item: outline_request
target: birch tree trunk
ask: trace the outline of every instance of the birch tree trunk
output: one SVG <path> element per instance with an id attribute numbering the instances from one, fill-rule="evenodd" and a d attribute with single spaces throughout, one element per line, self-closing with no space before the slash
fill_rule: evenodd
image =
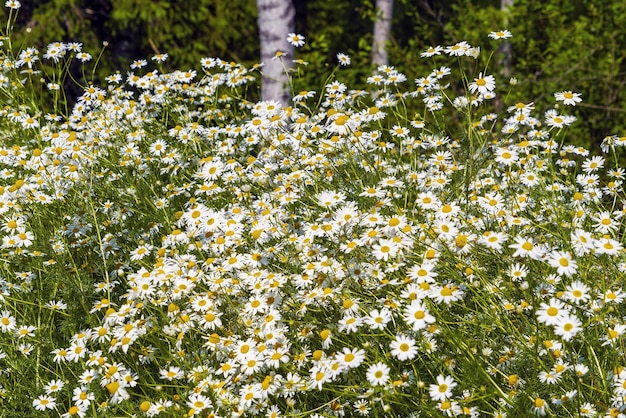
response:
<path id="1" fill-rule="evenodd" d="M 510 76 L 511 70 L 512 55 L 511 44 L 508 40 L 504 40 L 500 47 L 503 54 L 502 66 L 503 70 L 503 74 L 508 77 Z M 505 14 L 505 28 L 503 29 L 508 29 L 508 14 L 509 10 L 514 4 L 514 0 L 501 0 L 501 9 Z"/>
<path id="2" fill-rule="evenodd" d="M 371 57 L 372 63 L 377 66 L 382 65 L 388 65 L 388 54 L 386 49 L 386 45 L 390 38 L 393 10 L 393 0 L 376 0 L 376 19 L 374 25 L 373 41 Z"/>
<path id="3" fill-rule="evenodd" d="M 261 93 L 262 100 L 277 100 L 284 106 L 288 105 L 290 98 L 287 70 L 293 67 L 293 54 L 294 48 L 286 40 L 288 34 L 294 31 L 295 8 L 291 0 L 256 0 L 258 12 L 258 24 L 260 43 L 262 68 Z M 278 50 L 283 54 L 281 58 L 275 57 Z"/>

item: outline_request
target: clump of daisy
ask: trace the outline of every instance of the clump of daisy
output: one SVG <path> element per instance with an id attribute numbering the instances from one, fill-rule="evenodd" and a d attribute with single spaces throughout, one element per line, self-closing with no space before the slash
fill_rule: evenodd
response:
<path id="1" fill-rule="evenodd" d="M 51 112 L 30 101 L 8 102 L 1 111 L 4 143 L 0 144 L 0 219 L 2 272 L 0 279 L 0 355 L 6 370 L 0 376 L 5 408 L 12 416 L 54 411 L 63 416 L 150 416 L 389 416 L 434 416 L 619 415 L 626 392 L 622 342 L 626 326 L 620 304 L 624 298 L 624 173 L 613 152 L 626 144 L 619 136 L 606 136 L 603 156 L 567 143 L 566 128 L 576 129 L 575 118 L 559 106 L 540 113 L 533 102 L 509 102 L 480 47 L 463 40 L 452 45 L 427 47 L 421 56 L 438 60 L 436 67 L 410 82 L 400 69 L 383 64 L 365 78 L 369 89 L 357 90 L 332 76 L 324 86 L 303 86 L 287 107 L 274 100 L 251 100 L 256 69 L 210 56 L 201 59 L 197 70 L 156 71 L 168 54 L 133 61 L 129 72 L 112 74 L 105 86 L 87 85 L 65 115 Z M 23 95 L 21 69 L 37 69 L 42 61 L 62 67 L 90 61 L 79 42 L 52 42 L 43 54 L 31 47 L 13 54 L 16 63 L 4 66 L 1 75 Z M 565 90 L 553 96 L 559 104 L 577 105 L 582 95 Z M 286 41 L 299 48 L 305 37 L 291 32 Z M 510 31 L 490 32 L 491 39 L 508 39 Z M 351 64 L 348 55 L 337 54 L 341 66 Z M 49 90 L 56 95 L 63 87 L 58 83 Z"/>

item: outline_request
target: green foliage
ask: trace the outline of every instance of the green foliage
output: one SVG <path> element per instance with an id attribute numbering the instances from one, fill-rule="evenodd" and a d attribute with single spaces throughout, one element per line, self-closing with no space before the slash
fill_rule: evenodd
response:
<path id="1" fill-rule="evenodd" d="M 567 88 L 582 93 L 586 102 L 575 110 L 581 127 L 568 141 L 578 144 L 597 146 L 607 134 L 623 135 L 626 128 L 626 99 L 623 94 L 626 68 L 624 62 L 626 47 L 626 4 L 607 0 L 579 2 L 517 0 L 509 12 L 501 10 L 499 0 L 450 0 L 438 2 L 426 0 L 395 0 L 392 41 L 389 45 L 390 62 L 411 79 L 430 71 L 419 57 L 425 45 L 448 45 L 464 40 L 474 44 L 483 43 L 488 31 L 507 28 L 514 33 L 508 48 L 500 48 L 494 57 L 501 65 L 497 83 L 506 83 L 512 75 L 520 81 L 506 99 L 511 102 L 522 100 L 534 101 L 538 110 L 546 110 L 550 102 L 549 92 Z M 35 0 L 23 5 L 16 23 L 15 45 L 35 45 L 42 50 L 51 40 L 83 42 L 85 51 L 97 57 L 105 40 L 109 46 L 93 74 L 81 74 L 75 65 L 71 69 L 75 80 L 82 85 L 95 81 L 102 86 L 104 77 L 119 69 L 125 69 L 135 59 L 148 58 L 157 53 L 168 53 L 169 59 L 162 65 L 162 71 L 198 67 L 198 59 L 204 56 L 215 56 L 249 65 L 258 61 L 259 51 L 256 23 L 256 2 L 252 0 L 200 0 L 192 2 L 137 0 Z M 295 76 L 296 86 L 318 86 L 324 83 L 328 63 L 336 63 L 336 53 L 343 52 L 351 57 L 352 65 L 341 70 L 340 79 L 359 89 L 366 86 L 361 82 L 370 71 L 371 32 L 375 16 L 375 0 L 349 0 L 338 2 L 296 0 L 296 31 L 306 36 L 307 44 L 296 52 L 296 58 L 308 62 L 307 71 Z M 80 89 L 69 90 L 71 96 Z"/>
<path id="2" fill-rule="evenodd" d="M 606 0 L 579 2 L 516 0 L 509 11 L 501 10 L 499 1 L 475 1 L 459 0 L 431 5 L 429 1 L 410 2 L 398 1 L 400 11 L 396 13 L 392 62 L 410 76 L 419 65 L 420 44 L 449 45 L 465 39 L 471 44 L 483 43 L 487 32 L 501 28 L 510 30 L 513 34 L 508 48 L 500 48 L 494 57 L 502 65 L 496 75 L 499 83 L 507 83 L 510 77 L 516 77 L 519 83 L 512 89 L 507 99 L 510 104 L 520 100 L 533 101 L 539 110 L 545 111 L 550 106 L 551 94 L 559 89 L 566 89 L 582 93 L 585 103 L 575 111 L 579 127 L 566 141 L 576 144 L 597 147 L 605 136 L 612 134 L 624 135 L 626 127 L 626 99 L 623 95 L 626 51 L 626 37 L 623 28 L 626 23 L 626 7 L 623 3 Z M 405 23 L 408 15 L 413 25 Z"/>
<path id="3" fill-rule="evenodd" d="M 84 0 L 36 0 L 22 7 L 13 34 L 16 46 L 27 45 L 43 49 L 52 41 L 81 41 L 84 50 L 96 57 L 104 43 L 109 45 L 110 51 L 104 54 L 97 67 L 95 82 L 103 86 L 105 77 L 120 69 L 124 71 L 135 59 L 147 59 L 158 53 L 167 53 L 170 59 L 163 65 L 163 70 L 198 68 L 199 59 L 205 56 L 222 58 L 251 64 L 258 61 L 258 48 L 256 21 L 256 4 L 254 0 L 201 0 L 190 2 L 179 2 L 143 0 L 88 1 Z M 80 80 L 80 74 L 73 67 L 73 75 Z M 82 85 L 94 79 L 82 80 Z M 3 19 L 8 11 L 2 10 Z"/>
<path id="4" fill-rule="evenodd" d="M 155 53 L 168 53 L 171 58 L 171 68 L 196 68 L 198 57 L 207 56 L 219 56 L 225 59 L 243 62 L 249 62 L 257 59 L 258 42 L 250 40 L 257 38 L 256 29 L 256 4 L 254 0 L 206 0 L 190 2 L 180 2 L 141 0 L 115 0 L 108 25 L 114 35 L 128 36 L 129 31 L 139 39 L 138 45 L 144 54 Z"/>
<path id="5" fill-rule="evenodd" d="M 558 86 L 582 93 L 586 104 L 577 109 L 580 128 L 574 140 L 578 143 L 598 145 L 604 136 L 615 133 L 622 136 L 626 127 L 626 97 L 620 94 L 624 86 L 626 38 L 623 28 L 626 23 L 626 5 L 620 2 L 601 0 L 589 2 L 543 2 L 539 4 L 533 1 L 519 0 L 511 10 L 509 28 L 516 35 L 512 38 L 513 56 L 517 57 L 513 63 L 516 75 L 526 74 L 528 78 L 521 80 L 519 95 L 543 103 L 548 93 Z"/>
<path id="6" fill-rule="evenodd" d="M 516 77 L 519 82 L 506 98 L 509 104 L 520 100 L 533 101 L 539 110 L 545 111 L 550 106 L 551 92 L 564 89 L 581 92 L 586 102 L 575 111 L 580 128 L 566 140 L 575 144 L 597 147 L 605 136 L 611 134 L 623 135 L 626 127 L 626 100 L 622 94 L 624 83 L 626 36 L 622 29 L 626 23 L 626 6 L 622 3 L 605 0 L 596 0 L 582 3 L 577 2 L 517 0 L 509 11 L 501 10 L 499 1 L 476 1 L 462 0 L 442 2 L 397 0 L 395 4 L 392 40 L 389 46 L 390 62 L 406 74 L 410 80 L 428 71 L 420 57 L 425 45 L 449 45 L 464 40 L 472 44 L 484 43 L 488 32 L 499 28 L 512 30 L 513 36 L 508 47 L 499 49 L 493 58 L 499 63 L 498 84 L 508 83 L 509 77 Z M 368 65 L 367 52 L 371 41 L 370 32 L 375 15 L 373 1 L 365 1 L 358 8 L 362 21 L 369 22 L 364 28 L 361 21 L 352 31 L 360 31 L 361 39 L 357 50 L 350 51 L 360 58 L 355 65 L 361 69 Z M 325 28 L 333 35 L 342 31 L 331 23 Z M 337 7 L 333 4 L 325 6 L 318 4 L 316 12 L 326 16 L 322 9 Z M 329 49 L 334 50 L 335 36 L 328 38 Z M 341 40 L 344 45 L 351 45 L 348 37 Z M 350 79 L 347 71 L 342 74 Z"/>

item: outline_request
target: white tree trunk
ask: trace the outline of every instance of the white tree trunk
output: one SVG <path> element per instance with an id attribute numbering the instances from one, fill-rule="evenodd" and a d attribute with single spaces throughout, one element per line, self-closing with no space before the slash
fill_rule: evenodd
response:
<path id="1" fill-rule="evenodd" d="M 500 44 L 500 49 L 503 54 L 502 65 L 502 71 L 505 76 L 510 76 L 511 72 L 512 52 L 511 48 L 511 44 L 508 40 L 504 40 L 504 42 Z M 504 22 L 505 28 L 503 29 L 508 29 L 508 15 L 509 9 L 513 7 L 514 3 L 514 0 L 501 0 L 501 9 L 505 14 Z"/>
<path id="2" fill-rule="evenodd" d="M 291 0 L 257 0 L 259 38 L 260 36 L 261 62 L 263 62 L 261 92 L 262 100 L 275 100 L 286 106 L 290 100 L 290 95 L 287 70 L 293 67 L 293 47 L 286 40 L 288 34 L 294 31 L 295 10 Z M 284 54 L 282 58 L 276 58 L 276 51 L 280 51 Z"/>
<path id="3" fill-rule="evenodd" d="M 376 20 L 374 26 L 373 41 L 371 57 L 372 63 L 377 66 L 382 65 L 388 65 L 388 56 L 386 48 L 386 45 L 390 38 L 393 12 L 393 0 L 376 0 Z"/>

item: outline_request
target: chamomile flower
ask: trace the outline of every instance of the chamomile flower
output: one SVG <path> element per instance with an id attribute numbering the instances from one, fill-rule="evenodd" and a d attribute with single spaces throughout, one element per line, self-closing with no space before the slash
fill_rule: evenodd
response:
<path id="1" fill-rule="evenodd" d="M 80 342 L 76 341 L 78 342 L 73 342 L 67 350 L 67 354 L 66 358 L 70 361 L 77 362 L 84 357 L 87 353 L 87 349 L 84 344 L 84 342 Z"/>
<path id="2" fill-rule="evenodd" d="M 461 287 L 453 283 L 450 283 L 442 285 L 433 285 L 430 290 L 429 295 L 432 299 L 438 303 L 444 303 L 448 305 L 463 298 L 464 292 Z"/>
<path id="3" fill-rule="evenodd" d="M 5 7 L 15 10 L 19 9 L 21 7 L 21 3 L 17 0 L 7 0 L 5 3 Z"/>
<path id="4" fill-rule="evenodd" d="M 138 59 L 140 60 L 136 60 L 131 63 L 130 68 L 132 69 L 136 69 L 141 68 L 147 66 L 147 60 L 143 59 Z"/>
<path id="5" fill-rule="evenodd" d="M 557 269 L 557 274 L 566 276 L 570 277 L 576 273 L 578 266 L 576 261 L 574 260 L 569 252 L 561 251 L 554 251 L 547 255 L 548 259 L 548 263 L 553 267 Z"/>
<path id="6" fill-rule="evenodd" d="M 408 325 L 412 326 L 413 330 L 417 331 L 425 328 L 430 324 L 435 323 L 435 317 L 431 315 L 425 305 L 419 300 L 413 300 L 410 305 L 405 308 L 404 314 L 404 318 Z"/>
<path id="7" fill-rule="evenodd" d="M 617 324 L 610 328 L 608 330 L 605 336 L 601 338 L 603 342 L 602 346 L 610 345 L 614 345 L 620 338 L 626 330 L 626 325 L 621 324 Z"/>
<path id="8" fill-rule="evenodd" d="M 570 341 L 576 334 L 582 330 L 582 323 L 578 317 L 569 313 L 566 313 L 558 319 L 554 325 L 554 332 L 558 335 L 562 337 L 566 341 Z"/>
<path id="9" fill-rule="evenodd" d="M 605 303 L 617 303 L 617 304 L 621 303 L 624 299 L 626 295 L 622 290 L 621 288 L 617 289 L 608 289 L 604 294 L 604 299 L 603 299 Z"/>
<path id="10" fill-rule="evenodd" d="M 432 400 L 439 401 L 444 401 L 452 396 L 452 390 L 458 385 L 451 376 L 438 375 L 436 378 L 436 383 L 429 386 L 429 394 Z"/>
<path id="11" fill-rule="evenodd" d="M 588 402 L 583 402 L 579 407 L 579 413 L 581 417 L 595 417 L 597 413 L 596 409 L 592 404 Z"/>
<path id="12" fill-rule="evenodd" d="M 620 224 L 609 211 L 602 211 L 590 217 L 595 222 L 594 227 L 595 231 L 603 234 L 607 234 L 617 230 Z"/>
<path id="13" fill-rule="evenodd" d="M 448 240 L 452 240 L 457 236 L 459 231 L 458 227 L 455 222 L 451 221 L 452 220 L 438 218 L 435 221 L 432 228 L 442 239 Z"/>
<path id="14" fill-rule="evenodd" d="M 508 30 L 502 30 L 500 31 L 496 31 L 490 32 L 488 36 L 491 38 L 496 39 L 507 39 L 511 37 L 512 37 L 512 33 Z"/>
<path id="15" fill-rule="evenodd" d="M 604 237 L 599 239 L 594 242 L 596 254 L 606 254 L 612 256 L 617 254 L 623 250 L 623 245 L 618 241 L 614 239 L 608 237 Z"/>
<path id="16" fill-rule="evenodd" d="M 42 56 L 46 59 L 52 59 L 55 63 L 60 61 L 66 54 L 67 50 L 67 45 L 61 42 L 53 42 L 46 47 L 46 53 Z"/>
<path id="17" fill-rule="evenodd" d="M 381 330 L 385 328 L 388 322 L 392 319 L 391 313 L 388 309 L 384 308 L 380 310 L 376 309 L 369 312 L 369 315 L 365 317 L 364 321 L 371 329 L 376 330 Z"/>
<path id="18" fill-rule="evenodd" d="M 51 410 L 56 408 L 56 399 L 48 395 L 40 395 L 40 396 L 33 400 L 33 406 L 34 406 L 36 410 L 41 411 L 48 410 L 46 409 L 51 409 Z"/>
<path id="19" fill-rule="evenodd" d="M 372 253 L 376 259 L 380 260 L 387 261 L 391 258 L 393 259 L 398 253 L 399 249 L 398 243 L 392 240 L 386 239 L 382 239 L 377 243 L 372 246 L 373 251 Z"/>
<path id="20" fill-rule="evenodd" d="M 162 63 L 166 61 L 168 58 L 168 54 L 166 53 L 160 53 L 155 55 L 150 59 L 158 63 Z"/>
<path id="21" fill-rule="evenodd" d="M 569 285 L 568 285 L 564 294 L 564 298 L 569 301 L 575 303 L 584 303 L 590 300 L 590 288 L 586 284 L 579 280 L 575 280 Z"/>
<path id="22" fill-rule="evenodd" d="M 315 91 L 303 90 L 298 93 L 298 94 L 294 96 L 293 100 L 296 102 L 300 102 L 307 99 L 311 98 L 315 96 Z M 299 124 L 302 122 L 296 122 Z"/>
<path id="23" fill-rule="evenodd" d="M 304 45 L 305 41 L 305 37 L 302 35 L 294 33 L 289 33 L 287 37 L 287 40 L 292 46 L 297 47 L 301 47 Z"/>
<path id="24" fill-rule="evenodd" d="M 443 51 L 443 47 L 439 46 L 431 46 L 421 53 L 421 57 L 426 58 L 428 58 L 437 55 L 441 55 L 442 51 Z"/>
<path id="25" fill-rule="evenodd" d="M 14 316 L 7 310 L 3 310 L 0 314 L 0 330 L 4 333 L 9 332 L 13 332 L 16 328 L 16 324 L 17 322 Z"/>
<path id="26" fill-rule="evenodd" d="M 579 93 L 574 93 L 570 91 L 559 92 L 554 94 L 555 99 L 560 102 L 566 105 L 576 106 L 576 104 L 582 101 L 581 94 Z"/>
<path id="27" fill-rule="evenodd" d="M 354 401 L 353 407 L 354 409 L 359 415 L 364 416 L 368 416 L 371 410 L 369 403 L 366 399 L 361 399 L 355 402 Z"/>
<path id="28" fill-rule="evenodd" d="M 350 369 L 359 367 L 361 363 L 365 360 L 365 351 L 362 349 L 351 349 L 344 347 L 341 353 L 337 354 L 337 359 L 343 367 Z"/>
<path id="29" fill-rule="evenodd" d="M 15 332 L 15 334 L 18 338 L 33 337 L 35 336 L 34 330 L 35 332 L 36 328 L 37 327 L 31 326 L 20 326 Z"/>
<path id="30" fill-rule="evenodd" d="M 140 260 L 144 258 L 145 256 L 149 255 L 151 251 L 153 248 L 153 246 L 149 244 L 143 244 L 132 251 L 131 251 L 130 255 L 130 259 L 134 261 Z"/>
<path id="31" fill-rule="evenodd" d="M 482 236 L 478 238 L 477 242 L 482 245 L 495 251 L 501 253 L 504 245 L 508 237 L 506 233 L 502 232 L 490 231 L 485 231 Z"/>
<path id="32" fill-rule="evenodd" d="M 545 122 L 547 126 L 554 128 L 562 128 L 570 125 L 576 121 L 576 117 L 568 115 L 559 115 L 556 110 L 552 109 L 545 112 Z"/>
<path id="33" fill-rule="evenodd" d="M 509 245 L 509 249 L 510 248 L 514 249 L 513 257 L 527 257 L 536 260 L 542 259 L 544 252 L 541 247 L 534 243 L 534 239 L 520 236 L 516 236 L 514 244 Z"/>
<path id="34" fill-rule="evenodd" d="M 581 167 L 586 173 L 594 172 L 604 167 L 605 159 L 601 156 L 595 156 L 590 158 L 589 158 L 584 161 Z"/>
<path id="35" fill-rule="evenodd" d="M 348 334 L 357 332 L 360 327 L 363 323 L 363 318 L 358 316 L 354 316 L 348 313 L 338 322 L 338 328 L 341 332 L 345 332 Z"/>
<path id="36" fill-rule="evenodd" d="M 391 355 L 402 361 L 412 360 L 417 355 L 418 351 L 415 340 L 412 338 L 405 335 L 400 334 L 390 343 Z"/>
<path id="37" fill-rule="evenodd" d="M 520 182 L 526 186 L 531 187 L 532 187 L 536 186 L 540 184 L 540 179 L 536 172 L 530 170 L 526 170 L 521 174 L 520 178 Z"/>
<path id="38" fill-rule="evenodd" d="M 592 234 L 588 232 L 581 229 L 577 229 L 571 232 L 571 243 L 573 251 L 576 256 L 581 256 L 590 252 L 594 249 L 594 240 Z"/>
<path id="39" fill-rule="evenodd" d="M 495 77 L 492 75 L 485 75 L 484 77 L 482 71 L 474 81 L 469 84 L 469 91 L 473 93 L 478 93 L 484 95 L 492 92 L 495 88 Z"/>
<path id="40" fill-rule="evenodd" d="M 83 405 L 85 404 L 77 405 L 79 404 L 75 404 L 71 406 L 70 406 L 65 413 L 61 414 L 61 418 L 66 418 L 77 417 L 82 418 L 86 416 L 87 411 L 89 407 L 89 405 Z"/>
<path id="41" fill-rule="evenodd" d="M 444 50 L 445 53 L 451 56 L 462 56 L 467 55 L 472 48 L 466 41 L 462 41 L 455 44 L 456 45 L 447 46 Z"/>
<path id="42" fill-rule="evenodd" d="M 418 283 L 425 282 L 433 282 L 436 277 L 439 274 L 435 271 L 436 267 L 435 263 L 426 262 L 419 265 L 414 265 L 407 270 L 407 276 L 413 280 L 417 281 Z"/>
<path id="43" fill-rule="evenodd" d="M 498 214 L 504 207 L 504 200 L 501 194 L 497 193 L 488 193 L 483 196 L 479 196 L 478 200 L 479 204 L 483 210 L 490 214 Z"/>
<path id="44" fill-rule="evenodd" d="M 515 263 L 510 266 L 508 273 L 509 277 L 514 281 L 520 281 L 524 279 L 528 274 L 528 268 L 523 264 L 517 263 Z"/>
<path id="45" fill-rule="evenodd" d="M 545 415 L 549 405 L 548 404 L 543 398 L 537 397 L 533 399 L 533 410 L 534 414 L 543 416 L 544 415 Z"/>
<path id="46" fill-rule="evenodd" d="M 536 315 L 539 321 L 547 325 L 556 325 L 560 323 L 563 319 L 569 312 L 567 309 L 565 304 L 557 299 L 551 298 L 548 304 L 542 302 L 540 308 L 536 311 Z"/>
<path id="47" fill-rule="evenodd" d="M 346 66 L 350 65 L 351 61 L 350 57 L 347 55 L 343 53 L 338 53 L 337 55 L 337 59 L 341 66 Z"/>
<path id="48" fill-rule="evenodd" d="M 553 384 L 557 383 L 560 380 L 561 376 L 553 373 L 551 372 L 547 372 L 544 371 L 540 372 L 538 377 L 539 379 L 542 383 Z"/>
<path id="49" fill-rule="evenodd" d="M 366 377 L 369 383 L 373 386 L 377 386 L 384 385 L 388 382 L 390 373 L 390 368 L 385 363 L 379 362 L 368 367 L 368 369 L 366 373 Z"/>
<path id="50" fill-rule="evenodd" d="M 52 380 L 47 383 L 44 387 L 44 391 L 48 394 L 49 394 L 61 391 L 65 385 L 65 384 L 62 380 L 58 379 L 54 380 Z"/>
<path id="51" fill-rule="evenodd" d="M 184 373 L 181 369 L 180 367 L 175 366 L 171 366 L 167 369 L 161 369 L 159 372 L 160 378 L 166 380 L 171 381 L 180 379 L 184 378 Z"/>
<path id="52" fill-rule="evenodd" d="M 333 377 L 333 373 L 324 365 L 316 365 L 311 368 L 310 372 L 309 383 L 309 387 L 314 388 L 321 390 L 324 383 L 331 381 Z"/>
<path id="53" fill-rule="evenodd" d="M 499 148 L 496 152 L 495 161 L 505 166 L 510 166 L 514 164 L 518 161 L 519 157 L 517 151 L 513 150 L 510 150 L 506 148 Z"/>

